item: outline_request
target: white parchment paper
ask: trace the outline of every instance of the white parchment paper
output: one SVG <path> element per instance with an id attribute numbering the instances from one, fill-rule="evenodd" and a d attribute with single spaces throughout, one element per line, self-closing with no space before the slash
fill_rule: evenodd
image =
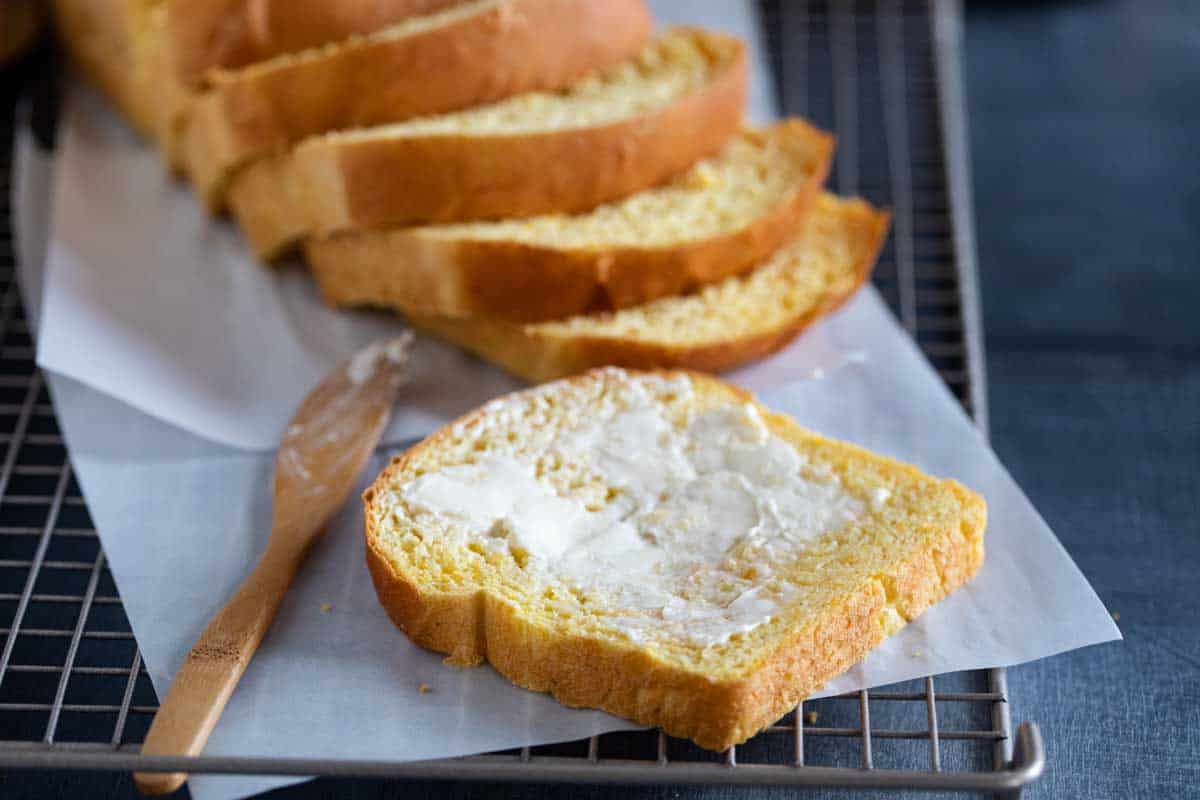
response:
<path id="1" fill-rule="evenodd" d="M 301 274 L 263 272 L 225 226 L 207 222 L 184 193 L 162 180 L 155 156 L 91 101 L 73 105 L 62 135 L 52 193 L 51 163 L 22 138 L 14 187 L 25 306 L 34 317 L 45 278 L 39 350 L 74 465 L 155 687 L 161 695 L 197 633 L 246 573 L 266 543 L 272 454 L 252 450 L 271 446 L 295 404 L 333 360 L 396 324 L 384 318 L 338 315 L 321 308 Z M 990 516 L 985 567 L 968 586 L 931 610 L 826 689 L 839 692 L 947 671 L 1017 663 L 1120 637 L 1094 592 L 872 289 L 866 291 L 783 353 L 733 377 L 809 427 L 918 464 L 932 473 L 955 477 L 986 495 Z M 565 709 L 546 697 L 515 688 L 487 667 L 461 671 L 414 647 L 390 624 L 375 598 L 364 565 L 360 509 L 351 501 L 316 548 L 209 742 L 208 754 L 336 759 L 420 759 L 571 739 L 632 726 L 605 713 Z M 515 384 L 499 372 L 433 343 L 425 343 L 416 385 L 405 394 L 393 437 L 413 435 Z M 242 796 L 296 779 L 196 775 L 190 789 L 197 800 Z M 749 34 L 753 20 L 742 4 L 720 4 L 735 11 L 722 27 Z M 380 453 L 362 483 L 391 455 Z"/>

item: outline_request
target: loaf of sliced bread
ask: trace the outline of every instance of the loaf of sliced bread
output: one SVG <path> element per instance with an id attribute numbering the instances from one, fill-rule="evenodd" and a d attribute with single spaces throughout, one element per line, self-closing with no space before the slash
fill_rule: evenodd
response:
<path id="1" fill-rule="evenodd" d="M 794 236 L 826 176 L 833 145 L 831 137 L 802 122 L 791 119 L 762 130 L 741 132 L 718 153 L 666 184 L 576 216 L 550 215 L 521 220 L 451 224 L 338 235 L 306 242 L 305 255 L 324 296 L 334 304 L 388 307 L 408 314 L 459 317 L 479 315 L 521 321 L 557 319 L 600 309 L 624 308 L 688 290 L 749 270 Z"/>
<path id="2" fill-rule="evenodd" d="M 239 173 L 231 183 L 228 203 L 258 256 L 271 259 L 305 237 L 326 235 L 343 230 L 496 218 L 518 218 L 553 212 L 579 212 L 658 184 L 717 151 L 738 129 L 745 97 L 745 62 L 742 44 L 732 37 L 681 28 L 669 32 L 647 45 L 635 58 L 589 76 L 558 93 L 529 93 L 486 106 L 379 127 L 310 138 L 286 154 L 257 161 Z"/>
<path id="3" fill-rule="evenodd" d="M 293 54 L 285 54 L 235 71 L 217 70 L 211 73 L 211 87 L 193 104 L 183 136 L 187 170 L 200 195 L 211 209 L 222 209 L 227 181 L 235 170 L 255 158 L 279 152 L 303 138 L 328 131 L 381 124 L 493 102 L 527 91 L 558 90 L 589 72 L 635 56 L 651 34 L 651 20 L 642 0 L 473 0 L 430 15 L 411 18 L 375 32 Z"/>
<path id="4" fill-rule="evenodd" d="M 501 398 L 436 432 L 390 465 L 364 495 L 368 563 L 382 606 L 411 640 L 461 665 L 486 661 L 519 686 L 551 694 L 567 706 L 599 708 L 718 750 L 743 742 L 865 656 L 875 646 L 970 578 L 982 564 L 986 507 L 982 498 L 954 481 L 930 477 L 916 468 L 810 432 L 757 404 L 749 394 L 711 377 L 682 372 L 638 373 L 608 368 Z"/>
<path id="5" fill-rule="evenodd" d="M 297 51 L 344 39 L 355 34 L 367 34 L 410 17 L 433 13 L 465 0 L 168 0 L 171 41 L 174 53 L 173 68 L 178 79 L 187 86 L 200 84 L 208 70 L 215 68 L 233 69 L 269 59 L 274 56 Z"/>
<path id="6" fill-rule="evenodd" d="M 888 217 L 860 200 L 843 200 L 821 195 L 800 234 L 752 272 L 703 287 L 693 294 L 667 297 L 636 307 L 538 323 L 515 323 L 487 317 L 462 318 L 409 315 L 410 324 L 455 343 L 499 365 L 516 376 L 535 382 L 555 379 L 606 365 L 636 368 L 678 367 L 717 372 L 758 359 L 785 346 L 809 325 L 838 307 L 866 281 L 886 234 Z"/>

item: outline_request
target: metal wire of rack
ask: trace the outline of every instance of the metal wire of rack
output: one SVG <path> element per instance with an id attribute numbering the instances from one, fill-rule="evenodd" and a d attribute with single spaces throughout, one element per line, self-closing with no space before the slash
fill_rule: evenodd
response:
<path id="1" fill-rule="evenodd" d="M 137 752 L 158 704 L 71 466 L 49 397 L 34 363 L 34 347 L 16 287 L 9 199 L 13 103 L 1 108 L 0 321 L 0 613 L 0 767 L 14 767 L 387 776 L 418 779 L 818 785 L 975 791 L 1016 795 L 1043 770 L 1044 756 L 1036 725 L 1011 728 L 1005 672 L 999 669 L 941 676 L 805 703 L 746 744 L 717 755 L 656 732 L 606 734 L 583 741 L 432 762 L 366 762 L 217 757 L 145 757 Z M 764 24 L 783 109 L 837 132 L 839 148 L 831 183 L 841 194 L 860 194 L 893 210 L 894 230 L 873 276 L 876 285 L 963 405 L 986 431 L 985 390 L 959 63 L 959 0 L 761 0 Z"/>

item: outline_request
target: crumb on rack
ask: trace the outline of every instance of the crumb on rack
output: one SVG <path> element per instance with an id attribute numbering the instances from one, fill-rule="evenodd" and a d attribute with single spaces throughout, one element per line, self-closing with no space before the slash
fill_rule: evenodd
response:
<path id="1" fill-rule="evenodd" d="M 432 687 L 424 682 L 419 685 L 419 692 L 422 694 L 426 694 L 432 692 Z"/>
<path id="2" fill-rule="evenodd" d="M 328 613 L 332 610 L 332 606 L 329 602 L 324 602 L 320 604 L 320 609 L 322 613 Z"/>
<path id="3" fill-rule="evenodd" d="M 1113 611 L 1112 613 L 1111 611 L 1111 616 L 1114 621 L 1119 621 L 1120 619 L 1120 613 L 1115 611 Z"/>
<path id="4" fill-rule="evenodd" d="M 811 710 L 805 713 L 805 723 L 809 725 L 815 725 L 819 719 L 819 715 L 817 711 Z"/>

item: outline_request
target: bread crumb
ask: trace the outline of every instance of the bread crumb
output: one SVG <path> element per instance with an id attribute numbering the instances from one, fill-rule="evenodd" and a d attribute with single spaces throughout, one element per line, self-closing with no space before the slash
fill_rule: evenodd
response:
<path id="1" fill-rule="evenodd" d="M 720 178 L 714 168 L 709 163 L 702 163 L 695 166 L 691 172 L 685 179 L 689 188 L 696 189 L 704 189 L 716 187 L 720 182 Z"/>
<path id="2" fill-rule="evenodd" d="M 422 694 L 426 694 L 432 692 L 432 687 L 424 682 L 419 685 L 419 692 Z"/>
<path id="3" fill-rule="evenodd" d="M 328 613 L 332 610 L 332 606 L 329 602 L 324 602 L 320 604 L 320 609 L 322 613 Z"/>
<path id="4" fill-rule="evenodd" d="M 805 723 L 809 725 L 815 725 L 819 719 L 819 715 L 817 711 L 809 711 L 805 713 Z"/>
<path id="5" fill-rule="evenodd" d="M 466 658 L 452 654 L 443 658 L 442 663 L 447 666 L 462 668 L 472 667 L 477 666 L 483 662 L 482 656 L 475 656 Z"/>
<path id="6" fill-rule="evenodd" d="M 1120 616 L 1119 612 L 1113 611 L 1112 613 L 1111 611 L 1111 616 L 1114 621 L 1118 621 L 1120 620 Z"/>
<path id="7" fill-rule="evenodd" d="M 922 656 L 922 651 L 918 650 L 913 650 L 911 654 L 912 658 L 918 658 Z"/>

